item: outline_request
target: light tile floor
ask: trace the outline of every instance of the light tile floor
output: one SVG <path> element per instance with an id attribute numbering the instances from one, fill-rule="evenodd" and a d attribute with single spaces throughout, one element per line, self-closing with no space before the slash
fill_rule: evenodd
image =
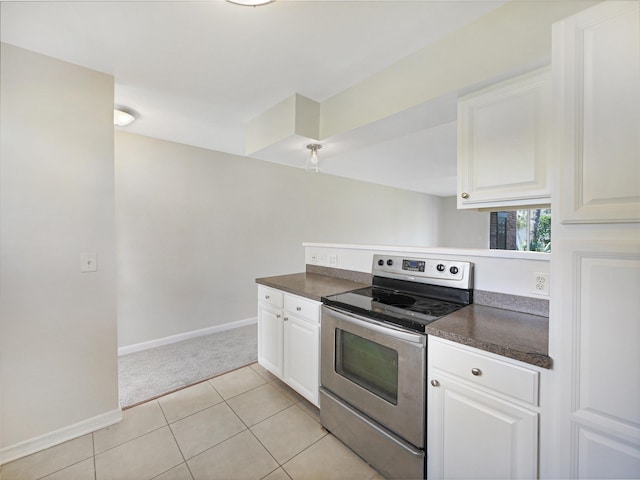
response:
<path id="1" fill-rule="evenodd" d="M 1 480 L 138 480 L 149 479 L 166 480 L 263 479 L 267 480 L 348 479 L 383 480 L 380 475 L 334 437 L 321 427 L 317 409 L 256 363 L 124 411 L 122 422 L 2 466 Z"/>

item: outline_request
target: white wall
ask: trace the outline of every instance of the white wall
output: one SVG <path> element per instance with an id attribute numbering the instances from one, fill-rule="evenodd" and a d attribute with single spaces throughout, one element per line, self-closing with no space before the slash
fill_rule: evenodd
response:
<path id="1" fill-rule="evenodd" d="M 119 346 L 124 347 L 256 316 L 256 278 L 305 271 L 304 242 L 308 240 L 326 242 L 376 242 L 394 245 L 434 246 L 438 241 L 440 198 L 323 174 L 309 174 L 300 169 L 125 133 L 116 132 L 116 229 L 118 260 L 118 326 Z"/>
<path id="2" fill-rule="evenodd" d="M 490 213 L 471 210 L 458 210 L 455 196 L 445 197 L 441 199 L 441 214 L 440 237 L 439 246 L 458 248 L 488 249 L 490 244 Z"/>
<path id="3" fill-rule="evenodd" d="M 305 243 L 305 255 L 307 263 L 328 266 L 329 255 L 337 257 L 337 268 L 371 273 L 373 255 L 377 253 L 395 255 L 406 255 L 447 260 L 468 261 L 474 263 L 474 289 L 548 300 L 548 296 L 534 293 L 532 287 L 533 272 L 550 273 L 550 255 L 537 252 L 521 252 L 500 250 L 451 248 L 436 247 L 394 246 L 380 244 L 376 245 Z"/>
<path id="4" fill-rule="evenodd" d="M 0 421 L 0 450 L 3 462 L 37 449 L 96 428 L 119 418 L 117 361 L 114 221 L 113 110 L 113 77 L 10 46 L 1 44 L 1 93 L 0 194 L 1 218 L 0 251 L 0 382 L 2 386 Z M 81 252 L 97 252 L 98 272 L 80 273 Z"/>

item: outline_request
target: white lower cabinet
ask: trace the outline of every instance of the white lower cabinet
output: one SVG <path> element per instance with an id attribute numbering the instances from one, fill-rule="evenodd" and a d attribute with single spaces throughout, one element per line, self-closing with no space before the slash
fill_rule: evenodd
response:
<path id="1" fill-rule="evenodd" d="M 318 398 L 319 392 L 319 325 L 296 317 L 286 312 L 284 331 L 284 373 L 283 380 L 295 390 L 317 406 L 320 404 Z"/>
<path id="2" fill-rule="evenodd" d="M 321 303 L 260 285 L 258 291 L 258 363 L 267 369 L 315 405 L 319 405 L 319 345 L 320 311 Z"/>
<path id="3" fill-rule="evenodd" d="M 501 479 L 520 478 L 533 479 L 538 477 L 538 372 L 496 358 L 474 349 L 429 336 L 429 348 L 427 437 L 428 479 Z"/>
<path id="4" fill-rule="evenodd" d="M 282 378 L 283 374 L 283 329 L 282 310 L 265 305 L 259 303 L 258 308 L 258 360 L 261 365 L 278 377 Z"/>

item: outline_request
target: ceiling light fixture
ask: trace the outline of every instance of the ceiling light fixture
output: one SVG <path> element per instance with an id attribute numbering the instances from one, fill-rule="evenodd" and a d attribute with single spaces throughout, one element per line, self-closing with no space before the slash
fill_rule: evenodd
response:
<path id="1" fill-rule="evenodd" d="M 306 168 L 307 172 L 319 173 L 319 165 L 318 150 L 324 147 L 319 144 L 309 144 L 305 147 L 310 150 L 310 154 L 307 161 Z"/>
<path id="2" fill-rule="evenodd" d="M 272 2 L 276 0 L 227 0 L 228 2 L 244 6 L 256 6 L 263 5 Z"/>
<path id="3" fill-rule="evenodd" d="M 114 125 L 121 127 L 127 126 L 135 120 L 135 116 L 131 112 L 121 108 L 114 108 Z"/>

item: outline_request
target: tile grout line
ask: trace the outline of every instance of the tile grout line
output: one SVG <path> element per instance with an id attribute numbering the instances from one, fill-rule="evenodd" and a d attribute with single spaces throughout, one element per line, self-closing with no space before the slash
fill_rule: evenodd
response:
<path id="1" fill-rule="evenodd" d="M 194 478 L 193 473 L 192 473 L 187 460 L 178 442 L 172 429 L 171 428 L 171 424 L 176 423 L 197 414 L 224 403 L 242 424 L 244 425 L 245 429 L 218 443 L 198 453 L 189 459 L 190 460 L 210 450 L 245 431 L 251 429 L 239 416 L 228 403 L 227 401 L 209 380 L 204 380 L 209 383 L 211 387 L 217 393 L 221 399 L 221 401 L 202 409 L 197 412 L 194 412 L 178 419 L 173 422 L 169 423 L 163 408 L 158 399 L 153 400 L 158 402 L 162 413 L 174 439 L 182 456 L 192 478 Z M 248 392 L 256 389 L 269 383 L 270 382 L 264 379 L 265 383 L 250 389 L 242 393 L 229 398 L 231 399 Z M 277 460 L 273 459 L 278 463 Z M 157 429 L 152 431 L 159 430 Z"/>
<path id="2" fill-rule="evenodd" d="M 250 429 L 246 424 L 233 409 L 216 389 L 212 384 L 211 386 L 222 399 L 222 401 L 208 407 L 195 413 L 186 416 L 172 423 L 175 423 L 182 420 L 190 417 L 196 414 L 204 411 L 224 403 L 245 427 L 245 429 L 209 447 L 193 456 L 188 460 L 191 460 L 199 456 L 225 442 Z M 182 450 L 178 444 L 178 447 L 188 469 L 192 477 L 195 478 L 192 473 L 190 469 L 187 461 L 183 454 Z M 169 424 L 169 427 L 173 436 L 173 432 L 171 429 Z M 241 394 L 231 397 L 232 399 Z M 177 441 L 174 434 L 174 440 L 178 443 Z"/>
<path id="3" fill-rule="evenodd" d="M 39 477 L 35 478 L 35 480 L 41 480 L 51 475 L 61 472 L 61 471 L 76 465 L 92 458 L 94 459 L 94 479 L 95 477 L 95 455 L 93 455 L 66 465 L 63 467 L 53 471 L 51 471 Z M 92 438 L 92 450 L 95 454 L 95 450 L 93 450 L 93 431 L 88 434 L 83 435 L 62 443 L 64 444 L 90 434 Z M 37 455 L 37 454 L 45 451 L 49 449 L 45 449 L 40 451 L 33 454 L 32 455 Z M 55 445 L 49 448 L 53 448 L 59 445 Z M 28 456 L 22 458 L 27 458 L 31 455 Z M 0 466 L 0 472 L 2 467 Z M 15 460 L 19 461 L 20 459 Z"/>
<path id="4" fill-rule="evenodd" d="M 173 439 L 183 459 L 183 462 L 188 470 L 192 480 L 194 477 L 188 464 L 186 458 L 174 433 L 169 422 L 160 402 L 158 400 L 158 404 L 166 422 Z M 178 465 L 175 465 L 164 472 L 162 472 L 158 475 L 156 477 L 165 473 L 174 468 L 182 464 L 179 463 Z M 205 410 L 200 410 L 203 411 Z"/>
<path id="5" fill-rule="evenodd" d="M 176 421 L 176 422 L 217 405 L 224 403 L 245 427 L 245 429 L 191 457 L 192 458 L 199 456 L 247 431 L 252 435 L 278 466 L 261 478 L 266 478 L 278 469 L 282 469 L 285 475 L 290 479 L 292 478 L 284 468 L 284 464 L 279 461 L 255 434 L 251 428 L 283 412 L 292 407 L 296 407 L 315 422 L 319 423 L 313 415 L 304 408 L 298 406 L 305 398 L 293 396 L 278 384 L 281 380 L 277 378 L 267 379 L 249 365 L 248 367 L 258 375 L 265 383 L 256 386 L 236 395 L 225 399 L 209 379 L 208 382 L 213 389 L 222 398 L 222 402 L 217 403 L 199 411 L 186 416 Z M 261 420 L 254 425 L 250 426 L 242 419 L 229 403 L 229 401 L 239 396 L 255 390 L 266 385 L 271 385 L 278 393 L 291 402 L 291 404 Z M 324 434 L 317 440 L 286 461 L 286 463 L 292 460 L 327 436 L 330 433 L 323 428 Z M 185 463 L 189 469 L 188 462 L 185 458 Z M 189 471 L 194 479 L 191 469 Z"/>
<path id="6" fill-rule="evenodd" d="M 249 392 L 257 389 L 266 385 L 270 384 L 271 382 L 263 378 L 261 379 L 265 381 L 265 383 L 258 385 L 240 393 L 228 398 L 228 399 L 223 397 L 215 388 L 215 387 L 208 379 L 208 381 L 225 402 L 232 399 Z"/>
<path id="7" fill-rule="evenodd" d="M 94 447 L 94 456 L 101 455 L 116 448 L 120 447 L 135 440 L 137 440 L 149 434 L 157 431 L 164 427 L 169 425 L 167 422 L 166 424 L 148 431 L 146 432 L 131 438 L 127 440 L 112 446 L 96 454 L 95 451 L 95 444 Z M 161 407 L 158 401 L 158 405 L 166 422 L 166 417 L 165 417 Z M 157 399 L 152 401 L 157 402 Z M 104 428 L 109 428 L 108 426 Z M 98 431 L 103 429 L 99 429 Z M 96 432 L 92 432 L 92 434 Z"/>
<path id="8" fill-rule="evenodd" d="M 324 433 L 321 437 L 287 460 L 283 464 L 277 459 L 256 435 L 251 428 L 260 424 L 291 408 L 297 408 L 302 411 L 305 415 L 309 416 L 314 422 L 319 423 L 307 410 L 298 406 L 303 400 L 299 399 L 296 401 L 292 401 L 291 405 L 267 417 L 250 427 L 241 419 L 240 419 L 258 442 L 273 459 L 278 465 L 278 467 L 261 478 L 263 479 L 267 477 L 277 470 L 282 469 L 286 476 L 291 480 L 291 477 L 284 467 L 285 464 L 289 462 L 310 448 L 328 435 L 330 433 L 320 425 Z M 291 400 L 286 391 L 275 385 L 272 385 L 276 390 L 286 398 Z M 267 384 L 274 384 L 281 380 L 277 379 L 270 380 Z"/>
<path id="9" fill-rule="evenodd" d="M 280 387 L 277 383 L 282 381 L 276 377 L 275 379 L 267 380 L 267 384 L 271 384 L 278 392 L 286 398 L 292 401 L 291 405 L 263 419 L 251 427 L 247 425 L 237 414 L 230 405 L 228 405 L 247 427 L 247 428 L 260 444 L 274 460 L 278 465 L 280 466 L 262 478 L 264 478 L 280 468 L 281 468 L 287 477 L 291 478 L 287 471 L 285 470 L 284 465 L 292 460 L 307 450 L 330 434 L 311 413 L 304 408 L 299 407 L 300 402 L 307 400 L 302 397 L 296 399 L 292 399 L 290 394 L 285 389 Z M 319 424 L 324 432 L 324 435 L 290 458 L 285 463 L 280 463 L 269 450 L 255 434 L 251 428 L 279 414 L 292 407 L 296 407 L 315 422 Z M 259 372 L 255 372 L 263 378 Z"/>
<path id="10" fill-rule="evenodd" d="M 272 381 L 267 380 L 262 377 L 266 383 L 260 385 L 227 399 L 223 398 L 213 385 L 211 385 L 218 394 L 219 394 L 223 401 L 212 406 L 224 403 L 245 427 L 245 429 L 239 432 L 191 457 L 191 459 L 201 455 L 237 436 L 247 431 L 252 435 L 265 450 L 278 466 L 278 467 L 273 470 L 263 477 L 264 478 L 282 467 L 282 465 L 273 455 L 254 433 L 251 428 L 238 414 L 227 401 L 248 392 L 252 391 L 265 385 L 269 385 Z M 289 408 L 293 407 L 297 404 L 293 402 L 282 410 L 279 411 L 255 424 L 254 426 L 280 413 Z M 190 469 L 189 470 L 192 475 L 192 478 L 195 478 Z M 285 474 L 290 478 L 290 477 L 285 470 Z M 185 459 L 185 461 L 189 469 L 188 463 Z M 280 390 L 279 393 L 283 394 Z"/>
<path id="11" fill-rule="evenodd" d="M 273 459 L 279 467 L 275 469 L 267 475 L 265 476 L 267 476 L 272 473 L 276 470 L 281 467 L 280 463 L 266 447 L 256 436 L 249 425 L 246 424 L 246 423 L 230 405 L 224 400 L 228 407 L 236 416 L 243 424 L 250 433 Z M 269 385 L 268 381 L 265 385 Z M 241 433 L 235 434 L 238 435 L 243 432 L 239 432 Z"/>

